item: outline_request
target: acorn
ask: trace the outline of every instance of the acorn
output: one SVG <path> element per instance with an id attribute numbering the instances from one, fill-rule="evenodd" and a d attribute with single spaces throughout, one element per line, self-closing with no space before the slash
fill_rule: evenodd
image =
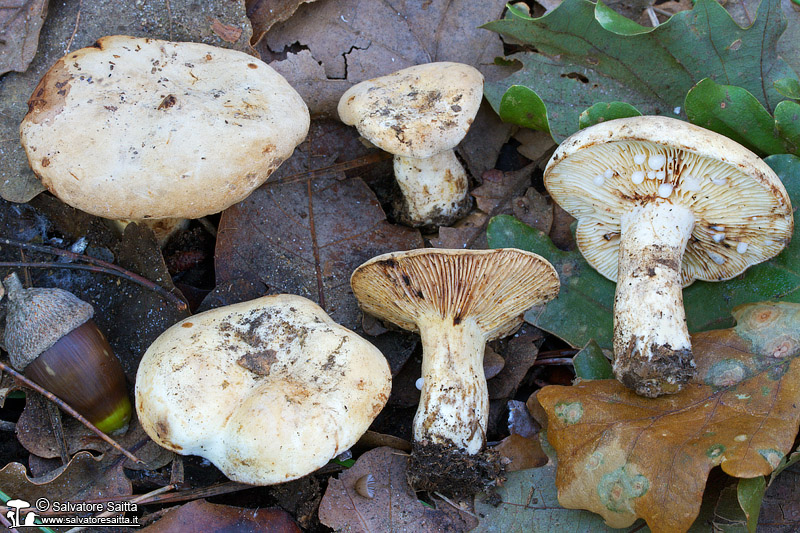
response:
<path id="1" fill-rule="evenodd" d="M 5 335 L 5 343 L 12 366 L 29 378 L 64 401 L 105 433 L 124 431 L 131 417 L 131 403 L 127 393 L 125 376 L 120 363 L 106 339 L 93 320 L 94 308 L 66 290 L 54 288 L 24 288 L 15 272 L 3 279 L 8 298 Z"/>

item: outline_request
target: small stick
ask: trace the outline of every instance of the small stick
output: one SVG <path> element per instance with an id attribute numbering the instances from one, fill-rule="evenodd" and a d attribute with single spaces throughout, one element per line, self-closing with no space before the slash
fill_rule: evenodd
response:
<path id="1" fill-rule="evenodd" d="M 283 184 L 298 182 L 308 179 L 313 179 L 321 177 L 329 173 L 336 172 L 342 172 L 370 164 L 376 163 L 391 158 L 391 154 L 383 152 L 372 154 L 341 163 L 334 164 L 323 168 L 309 171 L 288 176 L 271 181 L 266 181 L 265 186 L 269 186 Z"/>
<path id="2" fill-rule="evenodd" d="M 0 268 L 61 268 L 83 270 L 115 276 L 123 278 L 156 292 L 176 305 L 180 310 L 184 310 L 188 309 L 188 304 L 163 287 L 150 281 L 143 277 L 115 266 L 111 268 L 104 265 L 86 264 L 57 263 L 51 262 L 0 262 Z M 0 238 L 0 244 L 9 240 Z M 59 255 L 67 255 L 54 252 L 47 252 Z M 62 253 L 67 251 L 60 250 Z"/>
<path id="3" fill-rule="evenodd" d="M 573 359 L 569 358 L 547 358 L 539 360 L 538 359 L 532 364 L 541 366 L 542 365 L 573 365 Z"/>
<path id="4" fill-rule="evenodd" d="M 51 424 L 58 447 L 61 460 L 63 465 L 67 465 L 70 459 L 65 438 L 60 411 L 56 405 L 51 402 L 47 402 L 46 405 Z"/>
<path id="5" fill-rule="evenodd" d="M 135 504 L 140 503 L 149 498 L 169 491 L 175 489 L 174 485 L 170 484 L 139 496 L 129 501 Z M 96 518 L 101 518 L 110 517 L 119 514 L 119 512 L 106 511 L 96 515 Z M 66 533 L 76 533 L 85 530 L 87 526 L 81 526 L 69 529 Z"/>
<path id="6" fill-rule="evenodd" d="M 52 401 L 69 414 L 118 451 L 137 464 L 145 465 L 146 463 L 135 456 L 126 450 L 110 437 L 101 431 L 95 426 L 66 403 L 47 390 L 30 380 L 2 361 L 0 361 L 0 371 L 6 371 L 17 380 Z"/>
<path id="7" fill-rule="evenodd" d="M 215 496 L 252 488 L 258 488 L 255 486 L 230 481 L 213 486 L 175 492 L 171 494 L 161 495 L 155 495 L 139 502 L 140 505 L 171 503 Z"/>
<path id="8" fill-rule="evenodd" d="M 655 27 L 659 26 L 660 23 L 654 10 L 652 6 L 648 6 L 645 11 L 650 19 L 652 26 Z"/>
<path id="9" fill-rule="evenodd" d="M 439 492 L 436 491 L 433 493 L 458 511 L 465 513 L 477 519 L 478 517 L 473 513 L 468 510 L 464 509 Z"/>

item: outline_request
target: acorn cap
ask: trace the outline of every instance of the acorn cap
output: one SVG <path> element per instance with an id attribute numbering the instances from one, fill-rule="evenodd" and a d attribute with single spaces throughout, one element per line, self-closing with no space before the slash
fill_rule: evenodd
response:
<path id="1" fill-rule="evenodd" d="M 54 345 L 57 341 L 92 318 L 94 313 L 93 307 L 69 292 L 58 288 L 24 288 L 15 272 L 3 279 L 3 284 L 7 292 L 8 308 L 6 317 L 5 344 L 13 367 L 21 372 L 43 352 Z"/>
<path id="2" fill-rule="evenodd" d="M 784 186 L 773 170 L 755 154 L 727 137 L 683 121 L 659 116 L 641 116 L 607 121 L 578 132 L 563 142 L 553 155 L 544 173 L 545 186 L 555 201 L 578 220 L 576 242 L 587 261 L 604 276 L 613 281 L 617 280 L 621 217 L 638 205 L 654 201 L 667 202 L 687 207 L 695 214 L 695 224 L 681 264 L 681 281 L 684 287 L 696 280 L 717 281 L 731 279 L 751 266 L 775 256 L 788 244 L 793 232 L 792 206 Z"/>
<path id="3" fill-rule="evenodd" d="M 419 331 L 419 324 L 431 320 L 451 319 L 455 325 L 468 318 L 474 319 L 486 335 L 487 340 L 501 338 L 511 333 L 521 324 L 523 314 L 530 308 L 553 299 L 558 294 L 560 283 L 555 269 L 542 257 L 530 252 L 510 248 L 490 250 L 461 250 L 427 249 L 388 253 L 374 258 L 358 267 L 351 276 L 351 286 L 362 310 L 411 331 Z"/>

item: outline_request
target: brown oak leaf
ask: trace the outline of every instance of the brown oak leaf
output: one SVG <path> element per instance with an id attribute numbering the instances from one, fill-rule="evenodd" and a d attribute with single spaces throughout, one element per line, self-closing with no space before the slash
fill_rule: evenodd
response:
<path id="1" fill-rule="evenodd" d="M 705 483 L 710 470 L 718 464 L 726 474 L 744 479 L 769 474 L 791 449 L 800 419 L 800 304 L 782 303 L 747 304 L 732 311 L 738 325 L 731 329 L 704 332 L 692 336 L 698 377 L 679 394 L 652 399 L 638 396 L 614 380 L 585 381 L 570 387 L 544 387 L 537 396 L 548 417 L 548 439 L 557 451 L 559 462 L 556 482 L 562 506 L 599 512 L 611 527 L 626 527 L 641 516 L 654 533 L 686 531 L 698 515 Z"/>

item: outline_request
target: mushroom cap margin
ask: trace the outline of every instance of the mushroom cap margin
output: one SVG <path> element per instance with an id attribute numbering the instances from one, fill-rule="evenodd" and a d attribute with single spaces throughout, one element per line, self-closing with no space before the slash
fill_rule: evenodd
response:
<path id="1" fill-rule="evenodd" d="M 695 280 L 716 281 L 731 279 L 753 265 L 774 257 L 789 243 L 793 230 L 793 217 L 790 199 L 780 179 L 766 163 L 753 153 L 729 138 L 681 120 L 658 116 L 641 116 L 607 121 L 574 133 L 558 147 L 547 166 L 544 179 L 548 191 L 558 204 L 578 219 L 576 241 L 585 258 L 597 271 L 614 282 L 617 277 L 617 251 L 619 243 L 620 217 L 627 207 L 647 201 L 670 201 L 689 207 L 695 213 L 696 223 L 685 252 L 681 273 L 683 286 L 687 286 Z M 634 171 L 649 171 L 649 155 L 665 154 L 665 179 L 645 179 L 637 185 L 631 179 Z M 617 166 L 633 157 L 635 151 L 646 158 L 643 164 L 625 169 Z M 662 183 L 668 186 L 666 199 L 659 196 L 659 187 Z M 602 172 L 614 172 L 610 179 L 601 179 Z M 611 162 L 602 158 L 610 155 Z"/>
<path id="2" fill-rule="evenodd" d="M 136 382 L 136 406 L 143 428 L 157 444 L 182 454 L 200 455 L 211 461 L 233 481 L 261 485 L 280 483 L 308 474 L 356 443 L 386 403 L 392 386 L 388 364 L 378 349 L 352 332 L 332 321 L 319 306 L 307 299 L 291 295 L 275 295 L 216 309 L 187 318 L 168 329 L 148 348 L 140 364 Z"/>
<path id="3" fill-rule="evenodd" d="M 557 272 L 547 260 L 536 254 L 518 249 L 508 248 L 489 250 L 468 250 L 422 249 L 384 254 L 371 259 L 357 268 L 351 277 L 351 286 L 362 310 L 411 331 L 419 331 L 419 324 L 427 320 L 452 320 L 454 325 L 469 318 L 475 320 L 490 340 L 503 337 L 514 331 L 522 322 L 522 315 L 533 306 L 540 305 L 556 297 L 560 286 Z"/>

